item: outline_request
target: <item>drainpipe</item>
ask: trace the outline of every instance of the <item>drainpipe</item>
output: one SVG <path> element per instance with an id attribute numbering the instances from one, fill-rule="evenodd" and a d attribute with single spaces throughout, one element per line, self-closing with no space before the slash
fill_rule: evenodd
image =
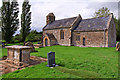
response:
<path id="1" fill-rule="evenodd" d="M 105 31 L 106 29 L 104 27 L 104 48 L 106 44 L 106 36 Z"/>

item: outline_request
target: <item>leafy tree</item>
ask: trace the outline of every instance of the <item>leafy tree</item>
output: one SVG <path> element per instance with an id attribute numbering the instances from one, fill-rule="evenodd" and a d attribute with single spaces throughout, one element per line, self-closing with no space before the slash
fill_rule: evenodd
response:
<path id="1" fill-rule="evenodd" d="M 13 33 L 14 35 L 15 31 L 17 31 L 19 24 L 18 13 L 19 15 L 19 7 L 18 9 L 19 4 L 18 4 L 17 0 L 13 0 L 11 3 L 11 20 L 12 22 L 11 27 L 13 30 L 14 32 Z"/>
<path id="2" fill-rule="evenodd" d="M 22 40 L 22 38 L 20 34 L 16 34 L 13 39 L 14 42 L 21 42 Z"/>
<path id="3" fill-rule="evenodd" d="M 116 26 L 117 34 L 117 41 L 120 41 L 120 17 L 118 20 L 118 25 Z"/>
<path id="4" fill-rule="evenodd" d="M 31 42 L 35 41 L 33 42 L 37 41 L 40 41 L 42 36 L 42 34 L 41 34 L 35 30 L 32 30 L 28 36 L 27 36 L 25 41 L 33 41 Z"/>
<path id="5" fill-rule="evenodd" d="M 2 11 L 1 10 L 2 17 L 2 38 L 8 42 L 10 42 L 12 40 L 13 34 L 17 31 L 19 22 L 18 15 L 19 12 L 18 7 L 18 2 L 15 0 L 13 0 L 10 4 L 10 0 L 7 1 L 9 2 L 4 2 L 3 0 Z"/>
<path id="6" fill-rule="evenodd" d="M 6 40 L 7 41 L 9 41 L 11 37 L 9 37 L 10 29 L 11 22 L 10 18 L 11 14 L 10 9 L 10 2 L 9 1 L 7 2 L 3 2 L 1 13 L 2 17 L 2 38 Z"/>
<path id="7" fill-rule="evenodd" d="M 29 5 L 29 1 L 25 0 L 24 1 L 22 5 L 22 9 L 21 20 L 21 30 L 20 30 L 22 37 L 22 41 L 25 41 L 26 38 L 29 34 L 31 29 L 30 25 L 31 23 L 31 14 L 30 9 L 31 5 Z"/>
<path id="8" fill-rule="evenodd" d="M 106 8 L 107 7 L 104 7 L 100 8 L 97 12 L 96 10 L 93 17 L 101 17 L 108 16 L 110 13 L 110 9 Z"/>
<path id="9" fill-rule="evenodd" d="M 0 30 L 2 25 L 1 18 L 3 17 L 1 16 L 1 7 L 0 7 Z M 1 30 L 0 31 L 1 31 Z"/>
<path id="10" fill-rule="evenodd" d="M 2 33 L 1 28 L 2 24 L 1 19 L 1 6 L 0 9 L 0 42 L 1 44 L 2 37 Z"/>
<path id="11" fill-rule="evenodd" d="M 100 8 L 97 12 L 96 10 L 93 17 L 102 17 L 110 15 L 110 9 L 106 8 L 107 7 L 104 7 Z M 115 17 L 114 19 L 116 27 L 116 31 L 117 35 L 116 33 L 117 37 L 117 41 L 120 41 L 120 19 L 117 20 Z"/>
<path id="12" fill-rule="evenodd" d="M 35 35 L 34 31 L 31 31 L 29 35 L 27 36 L 25 41 L 34 41 L 34 40 L 36 33 Z"/>

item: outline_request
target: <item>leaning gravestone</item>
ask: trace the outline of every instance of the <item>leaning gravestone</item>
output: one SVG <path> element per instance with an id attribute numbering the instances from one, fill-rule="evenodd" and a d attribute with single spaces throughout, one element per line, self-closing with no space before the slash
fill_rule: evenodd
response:
<path id="1" fill-rule="evenodd" d="M 32 47 L 31 52 L 35 52 L 35 50 L 34 46 L 32 42 L 28 42 L 24 43 L 24 46 L 28 46 Z"/>
<path id="2" fill-rule="evenodd" d="M 116 46 L 116 50 L 119 51 L 120 51 L 120 42 L 117 42 Z"/>
<path id="3" fill-rule="evenodd" d="M 47 56 L 48 56 L 48 65 L 46 66 L 51 67 L 55 67 L 56 66 L 55 63 L 55 52 L 49 52 Z"/>

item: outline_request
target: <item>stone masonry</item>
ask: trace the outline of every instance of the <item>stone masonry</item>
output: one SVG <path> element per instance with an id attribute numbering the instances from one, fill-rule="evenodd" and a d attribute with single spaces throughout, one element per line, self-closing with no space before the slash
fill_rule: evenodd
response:
<path id="1" fill-rule="evenodd" d="M 88 47 L 115 47 L 116 45 L 116 29 L 114 21 L 114 18 L 112 12 L 110 15 L 103 17 L 94 18 L 88 19 L 82 19 L 81 15 L 80 14 L 76 17 L 68 18 L 67 19 L 55 20 L 55 15 L 53 13 L 49 13 L 46 18 L 46 24 L 44 28 L 43 29 L 43 46 L 61 45 L 69 46 L 73 46 Z M 62 36 L 65 38 L 61 39 L 61 37 Z M 63 31 L 63 33 L 60 32 Z M 78 37 L 78 41 L 77 39 Z"/>

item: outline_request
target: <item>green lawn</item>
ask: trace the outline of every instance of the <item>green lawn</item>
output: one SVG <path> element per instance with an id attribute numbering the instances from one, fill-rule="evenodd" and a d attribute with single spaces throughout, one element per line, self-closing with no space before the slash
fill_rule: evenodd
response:
<path id="1" fill-rule="evenodd" d="M 7 44 L 7 46 L 16 45 L 24 45 L 24 43 L 22 42 L 18 43 L 15 43 Z M 32 42 L 33 44 L 37 44 L 39 42 Z"/>
<path id="2" fill-rule="evenodd" d="M 0 58 L 4 57 L 2 56 L 7 56 L 7 49 L 5 48 L 0 48 Z M 15 43 L 7 44 L 7 46 L 18 45 L 24 45 L 24 43 L 22 42 L 20 43 Z M 39 42 L 33 42 L 33 44 L 37 44 Z"/>
<path id="3" fill-rule="evenodd" d="M 46 67 L 47 63 L 48 62 L 45 62 L 41 64 L 36 65 L 32 67 L 26 68 L 22 70 L 18 70 L 14 72 L 3 75 L 3 78 L 117 78 L 118 76 L 118 56 L 119 52 L 116 51 L 115 48 L 101 48 L 91 47 L 86 48 L 71 46 L 50 46 L 52 47 L 37 48 L 38 52 L 31 53 L 31 56 L 39 56 L 47 58 L 47 53 L 51 51 L 55 52 L 56 54 L 55 53 L 56 64 L 60 65 L 59 66 L 52 69 L 48 67 Z M 5 48 L 4 51 L 4 52 L 6 52 Z"/>
<path id="4" fill-rule="evenodd" d="M 7 49 L 5 48 L 0 48 L 0 53 L 3 53 L 1 54 L 0 54 L 0 58 L 4 57 L 2 56 L 7 56 Z"/>

